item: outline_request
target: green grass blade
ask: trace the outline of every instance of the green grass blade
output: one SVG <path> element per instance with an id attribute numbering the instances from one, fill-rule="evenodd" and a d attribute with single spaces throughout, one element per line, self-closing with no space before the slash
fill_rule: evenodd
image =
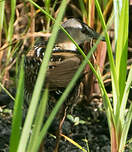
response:
<path id="1" fill-rule="evenodd" d="M 114 28 L 115 32 L 115 46 L 116 46 L 117 39 L 118 35 L 118 30 L 119 20 L 120 12 L 120 8 L 119 1 L 113 1 L 114 7 L 114 13 L 115 19 L 114 17 L 114 22 L 115 30 Z M 115 47 L 115 48 L 116 48 L 117 47 Z"/>
<path id="2" fill-rule="evenodd" d="M 81 11 L 83 16 L 81 17 L 86 18 L 87 18 L 87 11 L 85 7 L 84 1 L 80 0 L 79 1 L 79 3 Z"/>
<path id="3" fill-rule="evenodd" d="M 37 105 L 40 95 L 42 87 L 44 83 L 44 80 L 46 76 L 46 73 L 48 65 L 48 61 L 49 61 L 52 50 L 53 47 L 56 39 L 57 33 L 59 29 L 59 25 L 62 19 L 63 15 L 65 11 L 66 5 L 67 4 L 66 0 L 63 0 L 60 7 L 60 12 L 59 12 L 55 23 L 52 32 L 52 36 L 50 38 L 46 49 L 45 56 L 42 62 L 38 76 L 36 84 L 34 89 L 32 98 L 31 103 L 29 107 L 28 113 L 26 118 L 25 123 L 22 134 L 21 139 L 18 150 L 18 152 L 25 152 L 26 148 L 26 145 L 28 141 L 29 135 L 31 128 L 31 127 L 35 113 Z M 29 1 L 34 4 L 34 2 L 30 0 Z"/>
<path id="4" fill-rule="evenodd" d="M 50 8 L 51 0 L 45 0 L 45 9 L 48 14 L 50 14 Z"/>
<path id="5" fill-rule="evenodd" d="M 27 152 L 35 152 L 34 150 L 36 149 L 36 145 L 38 145 L 38 141 L 37 143 L 39 136 L 39 135 L 43 122 L 44 117 L 46 110 L 48 98 L 48 89 L 46 88 L 43 95 L 42 100 L 41 98 L 40 103 L 37 113 L 36 112 L 35 122 L 33 126 L 32 134 L 30 138 L 29 144 L 27 150 Z"/>
<path id="6" fill-rule="evenodd" d="M 7 22 L 5 17 L 4 16 L 3 26 L 3 30 L 5 34 L 6 40 L 8 36 L 8 27 Z"/>
<path id="7" fill-rule="evenodd" d="M 129 109 L 129 110 L 127 114 L 127 115 L 124 125 L 122 133 L 119 147 L 119 151 L 123 151 L 125 147 L 126 142 L 128 134 L 128 133 L 132 119 L 132 102 Z"/>
<path id="8" fill-rule="evenodd" d="M 126 105 L 128 100 L 128 97 L 131 85 L 132 85 L 132 65 L 131 68 L 129 72 L 126 84 L 123 96 L 120 109 L 120 119 L 122 123 L 123 124 L 124 124 L 125 114 Z"/>
<path id="9" fill-rule="evenodd" d="M 128 39 L 128 22 L 129 8 L 129 4 L 128 4 L 129 2 L 125 0 L 123 0 L 123 5 L 121 11 L 120 20 L 119 18 L 118 33 L 117 43 L 116 54 L 116 67 L 118 83 L 120 94 L 120 99 L 119 101 L 121 102 L 123 96 L 125 85 L 126 79 L 127 65 L 127 61 Z"/>
<path id="10" fill-rule="evenodd" d="M 128 12 L 129 14 L 128 5 L 128 1 L 123 1 L 125 0 L 121 1 L 123 2 L 122 9 L 121 7 L 117 8 L 119 9 L 118 11 L 120 15 L 119 16 L 118 31 L 118 35 L 116 43 L 117 43 L 116 52 L 116 68 L 117 76 L 119 91 L 119 95 L 117 107 L 116 116 L 117 123 L 117 127 L 118 137 L 122 132 L 122 130 L 124 122 L 125 111 L 127 99 L 128 96 L 124 97 L 126 98 L 122 100 L 123 97 L 126 90 L 124 90 L 126 85 L 126 81 L 127 65 L 127 61 L 128 43 Z"/>
<path id="11" fill-rule="evenodd" d="M 1 45 L 1 41 L 2 31 L 4 18 L 4 11 L 5 5 L 5 1 L 3 0 L 4 1 L 0 1 L 0 47 Z"/>
<path id="12" fill-rule="evenodd" d="M 47 12 L 45 12 L 47 11 L 43 9 L 33 1 L 31 0 L 26 0 L 28 1 L 36 7 L 43 13 L 48 17 L 55 22 L 57 21 Z"/>
<path id="13" fill-rule="evenodd" d="M 104 31 L 106 31 L 105 34 L 105 38 L 107 45 L 108 54 L 110 66 L 110 70 L 111 74 L 112 82 L 113 98 L 114 106 L 114 112 L 115 114 L 117 109 L 116 105 L 117 107 L 117 102 L 119 99 L 119 89 L 118 84 L 116 71 L 115 67 L 114 60 L 112 52 L 112 50 L 109 37 L 106 26 L 101 10 L 100 6 L 97 0 L 95 0 L 95 4 L 98 12 L 98 14 L 100 18 L 100 20 L 102 24 Z"/>
<path id="14" fill-rule="evenodd" d="M 50 14 L 51 10 L 50 9 L 51 0 L 45 0 L 45 9 L 48 14 Z M 46 15 L 47 25 L 46 30 L 49 30 L 50 26 L 50 18 L 47 16 Z"/>
<path id="15" fill-rule="evenodd" d="M 16 100 L 14 104 L 14 110 L 13 115 L 12 126 L 12 130 L 10 140 L 10 150 L 8 151 L 12 152 L 16 152 L 17 151 L 17 147 L 19 142 L 21 132 L 22 118 L 22 109 L 23 105 L 24 93 L 24 58 L 23 56 L 20 69 L 20 73 L 19 78 L 17 91 L 16 98 Z"/>
<path id="16" fill-rule="evenodd" d="M 13 32 L 14 26 L 13 28 L 14 24 L 15 14 L 16 9 L 15 11 L 16 5 L 16 0 L 11 0 L 11 13 L 9 25 L 8 32 L 7 40 L 10 44 L 11 43 Z M 10 56 L 11 47 L 11 45 L 8 50 L 7 58 L 8 57 Z"/>
<path id="17" fill-rule="evenodd" d="M 5 94 L 9 94 L 7 95 L 11 97 L 10 98 L 14 101 L 15 101 L 15 99 L 7 89 L 3 86 L 1 82 L 0 83 L 0 87 L 7 93 Z"/>
<path id="18" fill-rule="evenodd" d="M 99 68 L 98 66 L 97 70 L 99 77 L 99 78 L 101 82 L 99 82 L 100 87 L 101 89 L 101 93 L 103 100 L 103 102 L 106 114 L 109 128 L 110 132 L 111 130 L 110 128 L 111 124 L 111 120 L 113 122 L 115 119 L 112 111 L 112 107 L 108 96 L 106 91 L 105 88 L 101 75 Z M 103 85 L 103 89 L 102 87 Z"/>

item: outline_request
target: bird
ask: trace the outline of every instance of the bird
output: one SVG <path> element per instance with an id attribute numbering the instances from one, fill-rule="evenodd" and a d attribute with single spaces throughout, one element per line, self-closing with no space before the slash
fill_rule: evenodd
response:
<path id="1" fill-rule="evenodd" d="M 46 76 L 46 83 L 49 84 L 49 90 L 52 91 L 57 91 L 57 90 L 66 88 L 67 84 L 70 82 L 81 63 L 83 58 L 77 49 L 75 45 L 61 29 L 58 32 L 58 33 L 52 53 L 49 63 Z M 43 57 L 44 57 L 47 43 L 47 41 L 41 41 L 36 43 L 34 47 L 29 51 L 25 58 L 25 91 L 26 99 L 28 99 L 31 97 L 33 90 L 37 77 Z M 98 39 L 100 35 L 100 34 L 96 32 L 86 24 L 77 19 L 73 18 L 66 20 L 62 25 L 62 26 L 71 36 L 76 42 L 79 46 L 80 45 L 84 43 L 84 41 L 90 42 L 93 39 Z M 100 40 L 105 41 L 104 37 Z"/>
<path id="2" fill-rule="evenodd" d="M 49 62 L 47 71 L 46 76 L 45 84 L 43 85 L 43 89 L 45 89 L 46 84 L 48 84 L 50 93 L 51 92 L 55 92 L 57 94 L 61 94 L 73 77 L 75 73 L 79 67 L 83 59 L 82 55 L 79 52 L 76 46 L 61 29 L 60 29 L 57 36 L 54 47 L 52 51 L 51 57 Z M 25 90 L 24 88 L 25 94 L 25 98 L 28 104 L 31 98 L 35 84 L 39 71 L 42 61 L 45 55 L 45 53 L 47 42 L 42 40 L 43 41 L 38 41 L 34 46 L 27 54 L 24 61 L 25 65 Z M 86 24 L 77 19 L 73 18 L 69 19 L 63 23 L 62 22 L 62 27 L 67 31 L 78 45 L 82 45 L 85 41 L 89 42 L 93 39 L 98 39 L 100 35 L 101 34 L 97 33 Z M 52 107 L 52 102 L 48 102 L 48 111 L 51 111 L 54 106 L 54 102 Z M 64 112 L 64 108 L 63 106 L 60 113 L 59 113 L 60 118 L 59 118 L 61 121 L 62 112 Z M 57 136 L 56 148 L 58 147 L 59 139 L 59 132 Z M 101 40 L 103 41 L 106 39 L 102 38 Z"/>

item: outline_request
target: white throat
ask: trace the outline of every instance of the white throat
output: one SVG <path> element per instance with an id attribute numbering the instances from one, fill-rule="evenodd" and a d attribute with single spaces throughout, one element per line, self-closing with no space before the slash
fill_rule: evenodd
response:
<path id="1" fill-rule="evenodd" d="M 74 51 L 75 49 L 75 52 L 77 48 L 76 48 L 75 44 L 70 41 L 67 42 L 55 44 L 57 45 L 55 46 L 61 48 L 59 49 L 68 50 L 73 50 Z"/>

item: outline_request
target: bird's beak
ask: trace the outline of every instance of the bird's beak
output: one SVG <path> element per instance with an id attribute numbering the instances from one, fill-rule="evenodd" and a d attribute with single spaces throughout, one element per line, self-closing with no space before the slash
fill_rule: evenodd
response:
<path id="1" fill-rule="evenodd" d="M 82 33 L 87 35 L 90 39 L 94 39 L 97 40 L 100 36 L 100 34 L 95 31 L 86 24 L 84 23 L 82 23 L 82 27 L 81 31 Z M 105 41 L 105 37 L 103 37 L 102 36 L 101 41 Z"/>

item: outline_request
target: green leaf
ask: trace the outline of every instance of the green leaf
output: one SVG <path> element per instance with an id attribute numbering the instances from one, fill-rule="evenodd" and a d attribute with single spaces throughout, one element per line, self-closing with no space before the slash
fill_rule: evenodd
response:
<path id="1" fill-rule="evenodd" d="M 119 18 L 118 33 L 117 43 L 116 54 L 116 65 L 117 77 L 119 89 L 120 96 L 119 97 L 119 101 L 121 102 L 123 96 L 125 85 L 126 80 L 127 64 L 128 45 L 128 20 L 129 10 L 129 6 L 128 1 L 124 0 L 123 1 L 123 6 L 122 4 L 121 14 Z"/>
<path id="2" fill-rule="evenodd" d="M 35 152 L 36 147 L 38 146 L 38 142 L 37 142 L 38 140 L 40 131 L 43 123 L 44 117 L 46 111 L 48 98 L 48 89 L 46 88 L 44 92 L 43 96 L 40 102 L 39 107 L 36 113 L 35 122 L 33 126 L 33 128 L 29 143 L 27 150 L 27 152 Z"/>
<path id="3" fill-rule="evenodd" d="M 110 42 L 109 36 L 108 34 L 106 25 L 104 20 L 103 15 L 101 11 L 100 4 L 99 6 L 98 0 L 95 0 L 95 4 L 98 12 L 98 14 L 100 18 L 100 20 L 102 24 L 102 26 L 105 32 L 105 38 L 107 45 L 108 54 L 110 66 L 110 69 L 112 81 L 112 85 L 113 97 L 114 109 L 114 113 L 116 113 L 118 97 L 119 97 L 119 89 L 118 84 L 116 71 L 114 61 L 112 50 L 112 48 Z"/>
<path id="4" fill-rule="evenodd" d="M 119 151 L 124 151 L 127 138 L 128 134 L 128 133 L 132 119 L 132 104 L 131 104 L 127 114 L 127 116 L 124 124 L 122 133 L 119 147 Z"/>
<path id="5" fill-rule="evenodd" d="M 124 91 L 124 92 L 121 104 L 120 111 L 120 118 L 122 125 L 124 125 L 125 115 L 126 106 L 128 99 L 129 92 L 132 84 L 132 66 L 131 66 L 128 76 L 126 84 Z"/>
<path id="6" fill-rule="evenodd" d="M 10 140 L 10 150 L 8 151 L 12 152 L 16 152 L 17 150 L 18 145 L 20 137 L 22 124 L 22 117 L 23 119 L 22 112 L 23 105 L 24 95 L 24 57 L 22 57 L 21 65 L 20 69 L 20 73 L 19 78 L 17 90 L 15 103 L 14 104 L 14 109 L 12 123 L 12 130 Z"/>

